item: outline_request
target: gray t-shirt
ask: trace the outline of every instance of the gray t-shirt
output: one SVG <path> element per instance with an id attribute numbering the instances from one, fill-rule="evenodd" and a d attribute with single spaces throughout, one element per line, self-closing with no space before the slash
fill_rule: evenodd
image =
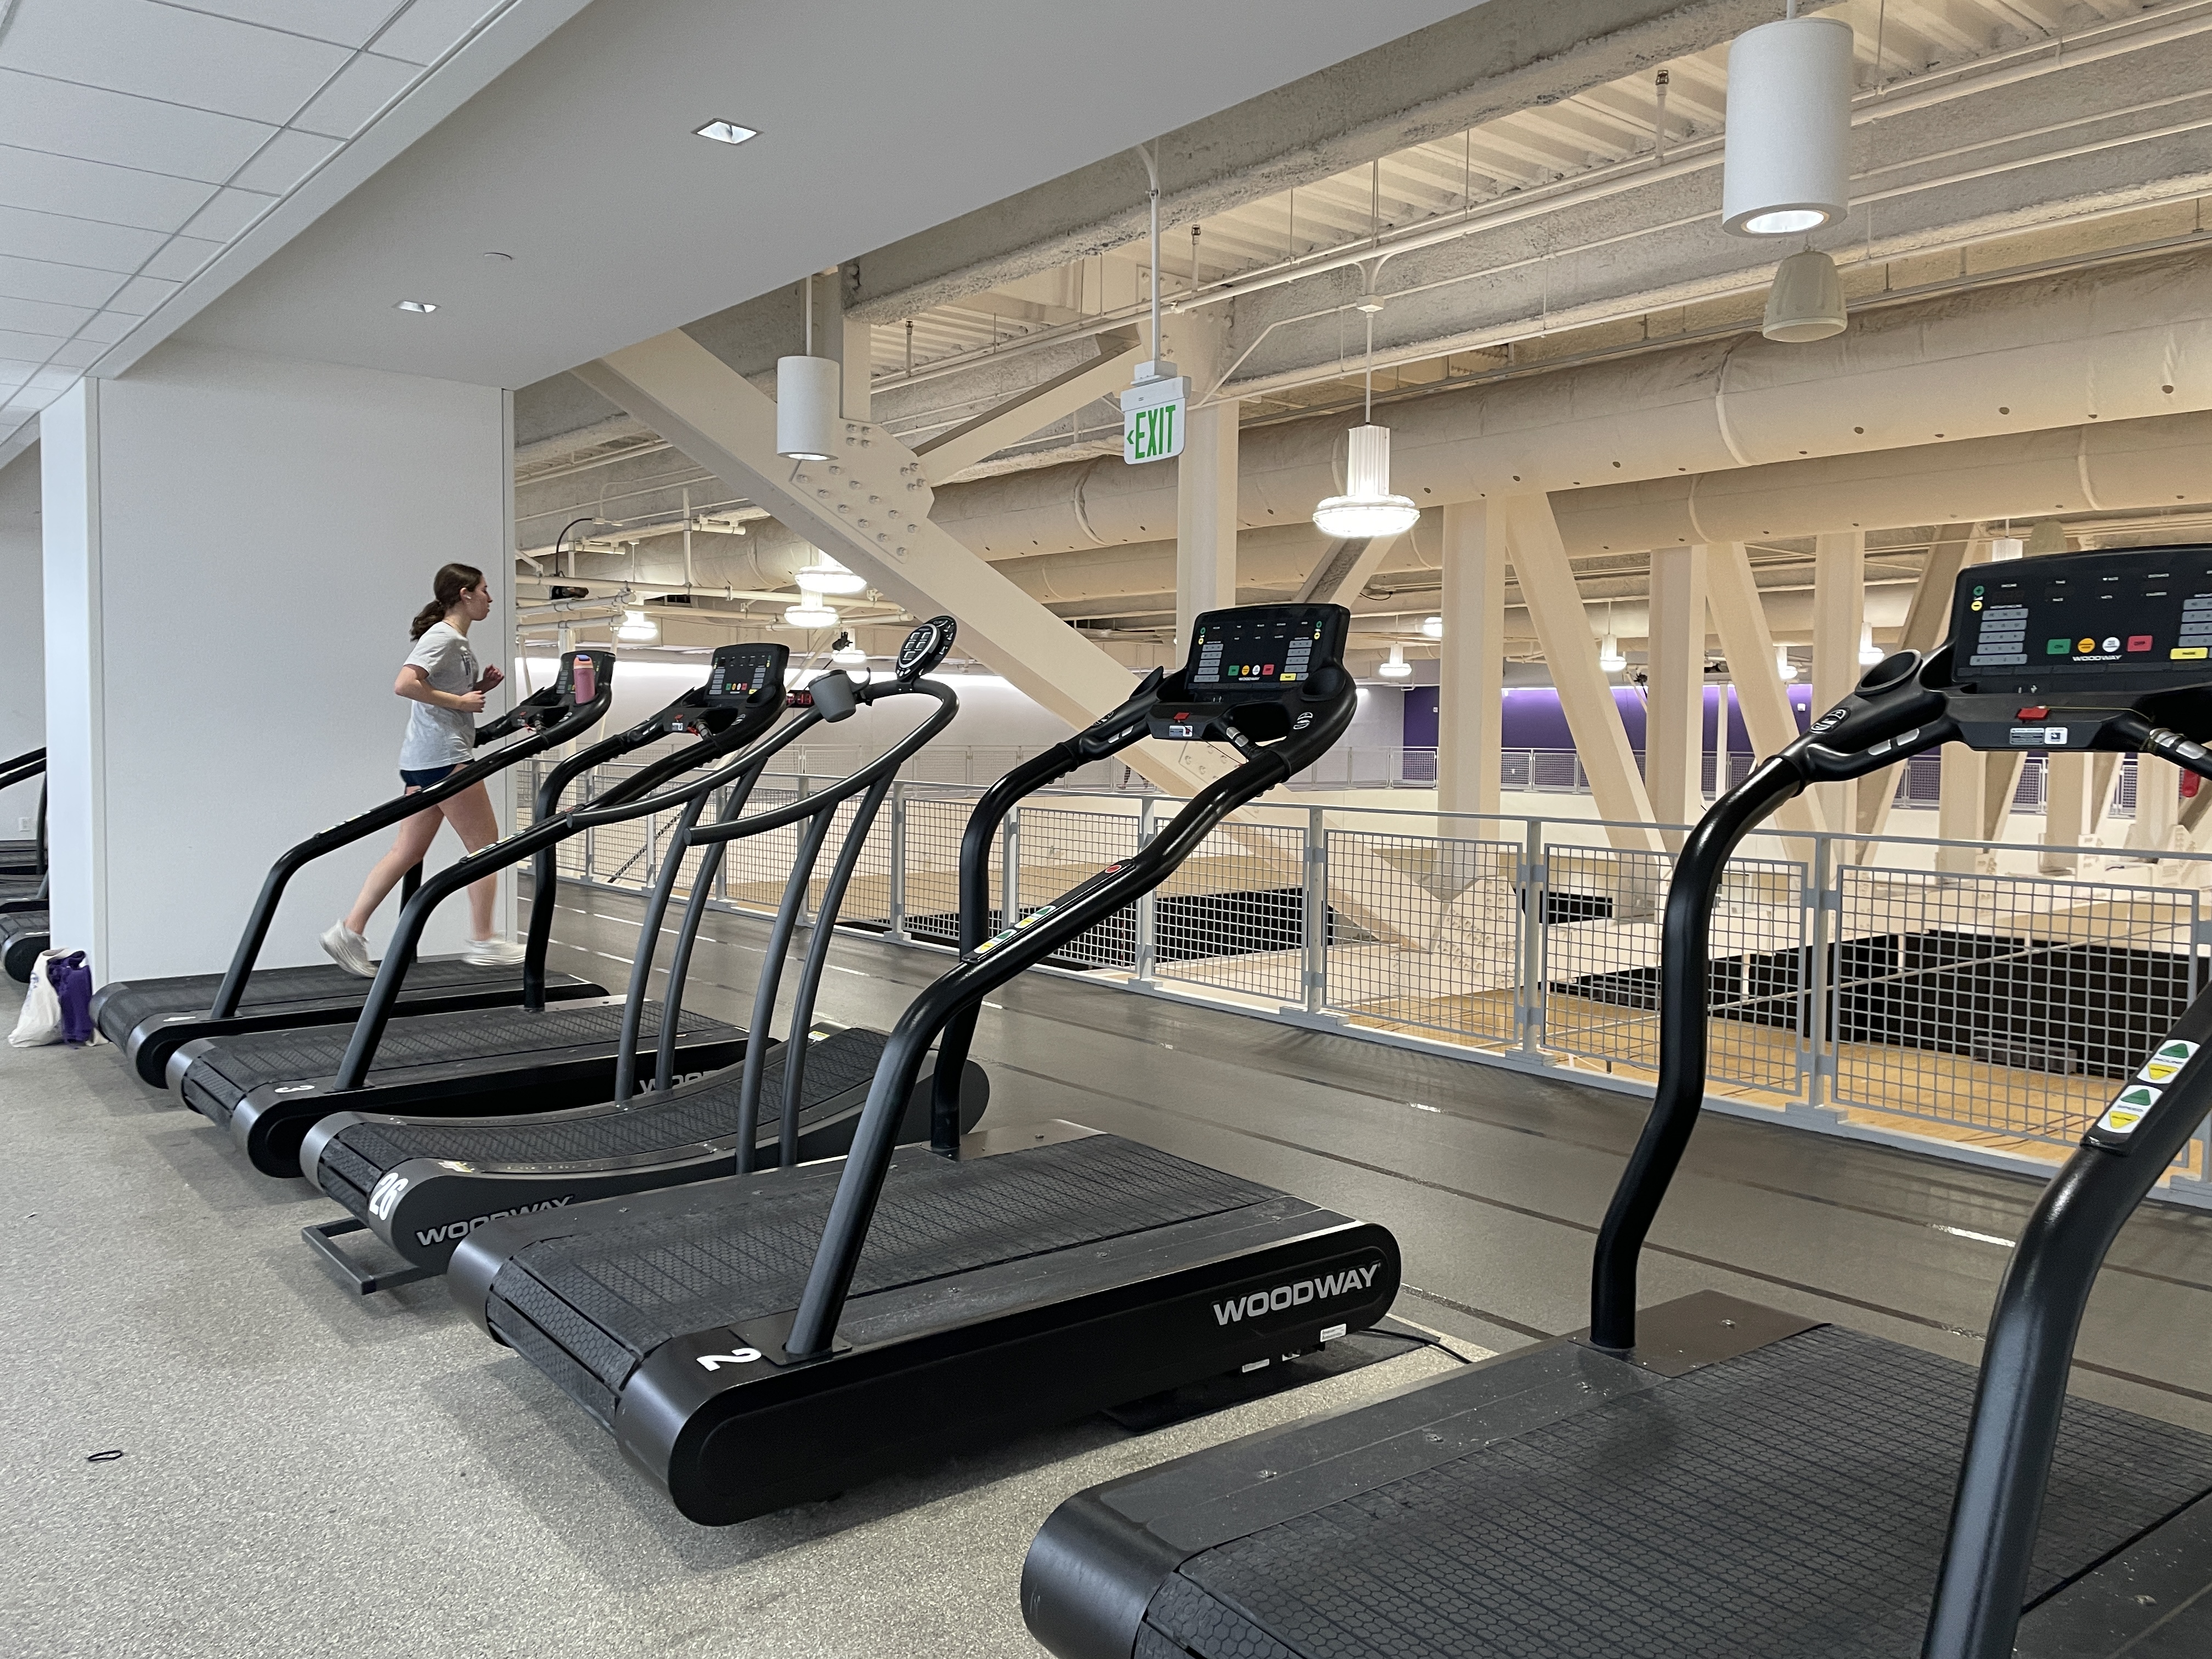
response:
<path id="1" fill-rule="evenodd" d="M 398 763 L 401 770 L 423 770 L 468 762 L 472 757 L 475 717 L 467 713 L 417 702 L 410 705 L 410 720 Z M 472 690 L 481 673 L 466 637 L 442 620 L 427 630 L 407 657 L 406 665 L 422 668 L 433 689 L 460 696 Z"/>

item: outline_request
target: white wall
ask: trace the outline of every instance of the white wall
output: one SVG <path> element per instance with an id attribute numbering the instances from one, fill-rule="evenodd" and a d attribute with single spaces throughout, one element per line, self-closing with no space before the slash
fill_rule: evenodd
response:
<path id="1" fill-rule="evenodd" d="M 45 744 L 39 457 L 33 447 L 0 469 L 0 759 L 23 752 Z M 0 840 L 26 838 L 33 832 L 40 786 L 34 781 L 0 793 Z"/>
<path id="2" fill-rule="evenodd" d="M 480 658 L 501 661 L 511 635 L 507 400 L 495 390 L 173 343 L 122 380 L 81 383 L 42 416 L 47 710 L 52 742 L 55 945 L 91 951 L 99 981 L 212 970 L 225 965 L 267 866 L 285 847 L 400 792 L 396 761 L 407 707 L 390 690 L 436 567 L 458 558 L 490 572 L 500 603 L 477 629 Z M 262 960 L 270 966 L 322 960 L 314 937 L 347 908 L 388 830 L 313 864 L 295 877 Z M 466 908 L 457 896 L 433 926 L 428 948 L 455 948 Z M 459 850 L 447 831 L 433 864 Z"/>

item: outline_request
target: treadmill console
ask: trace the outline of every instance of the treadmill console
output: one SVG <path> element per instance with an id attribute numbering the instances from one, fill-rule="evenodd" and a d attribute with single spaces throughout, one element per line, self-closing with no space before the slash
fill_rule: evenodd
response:
<path id="1" fill-rule="evenodd" d="M 784 698 L 784 673 L 789 653 L 787 646 L 772 643 L 723 645 L 714 651 L 708 679 L 702 690 L 688 694 L 658 718 L 668 732 L 687 731 L 701 736 L 725 729 L 743 712 L 772 697 L 781 706 Z"/>
<path id="2" fill-rule="evenodd" d="M 1960 686 L 1979 692 L 2142 691 L 2212 681 L 2212 545 L 2197 545 L 2045 556 L 1968 568 L 1957 578 L 1951 621 L 1952 671 Z"/>
<path id="3" fill-rule="evenodd" d="M 1238 607 L 1202 613 L 1194 625 L 1190 655 L 1182 672 L 1164 683 L 1151 717 L 1151 736 L 1176 740 L 1248 742 L 1273 740 L 1310 726 L 1316 708 L 1340 696 L 1347 678 L 1341 661 L 1351 620 L 1348 611 L 1334 604 Z"/>
<path id="4" fill-rule="evenodd" d="M 957 635 L 957 624 L 951 615 L 939 615 L 921 624 L 911 632 L 899 651 L 895 665 L 896 678 L 902 684 L 909 684 L 935 669 L 946 657 Z"/>

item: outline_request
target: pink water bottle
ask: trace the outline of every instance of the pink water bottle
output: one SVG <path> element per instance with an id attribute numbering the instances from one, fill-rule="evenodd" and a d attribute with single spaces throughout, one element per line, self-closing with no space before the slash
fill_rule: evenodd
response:
<path id="1" fill-rule="evenodd" d="M 574 659 L 573 684 L 573 702 L 580 705 L 594 701 L 596 695 L 596 659 L 587 653 L 578 653 Z"/>

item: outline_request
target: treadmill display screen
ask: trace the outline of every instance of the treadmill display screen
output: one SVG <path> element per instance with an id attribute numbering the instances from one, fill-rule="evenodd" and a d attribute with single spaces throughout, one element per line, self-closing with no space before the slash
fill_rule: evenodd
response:
<path id="1" fill-rule="evenodd" d="M 743 700 L 760 692 L 774 679 L 781 679 L 782 647 L 724 647 L 714 653 L 708 690 L 709 698 L 732 697 Z"/>
<path id="2" fill-rule="evenodd" d="M 1317 606 L 1244 607 L 1208 613 L 1197 619 L 1188 681 L 1192 690 L 1286 687 L 1305 682 L 1316 670 L 1334 661 L 1337 652 L 1330 635 L 1334 608 Z"/>
<path id="3" fill-rule="evenodd" d="M 2166 677 L 2212 679 L 2212 547 L 2199 546 L 2036 557 L 1968 568 L 1957 580 L 1952 623 L 1957 673 L 1965 680 L 2041 684 L 2154 671 Z"/>

